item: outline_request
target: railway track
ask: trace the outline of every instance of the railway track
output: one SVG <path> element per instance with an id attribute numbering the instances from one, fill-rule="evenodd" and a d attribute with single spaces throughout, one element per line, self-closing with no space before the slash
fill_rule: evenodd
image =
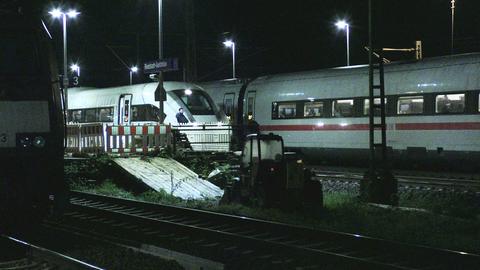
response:
<path id="1" fill-rule="evenodd" d="M 12 269 L 19 270 L 23 269 L 34 270 L 96 270 L 102 269 L 97 267 L 45 248 L 30 244 L 21 240 L 8 236 L 1 235 L 0 238 L 0 246 L 2 251 L 0 255 L 0 269 Z"/>
<path id="2" fill-rule="evenodd" d="M 70 212 L 66 213 L 64 222 L 85 228 L 97 233 L 123 238 L 132 238 L 143 245 L 159 245 L 223 263 L 227 269 L 404 269 L 477 269 L 480 264 L 480 255 L 403 244 L 357 235 L 318 230 L 266 221 L 190 209 L 141 202 L 76 192 L 72 192 Z"/>
<path id="3" fill-rule="evenodd" d="M 442 176 L 438 174 L 430 174 L 424 173 L 415 175 L 411 172 L 394 172 L 394 174 L 400 184 L 404 186 L 409 186 L 428 187 L 444 189 L 466 190 L 476 192 L 480 192 L 480 180 L 478 176 L 468 175 L 448 175 Z M 363 177 L 364 172 L 363 172 L 358 169 L 353 170 L 340 168 L 333 168 L 321 169 L 317 167 L 313 167 L 314 176 L 318 179 L 324 180 L 347 181 L 360 181 Z"/>

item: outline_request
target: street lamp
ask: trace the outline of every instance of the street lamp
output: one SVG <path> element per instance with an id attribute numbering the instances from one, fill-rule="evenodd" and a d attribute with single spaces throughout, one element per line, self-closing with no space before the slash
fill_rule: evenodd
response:
<path id="1" fill-rule="evenodd" d="M 234 42 L 231 40 L 226 40 L 228 41 L 223 42 L 224 46 L 228 48 L 232 48 L 232 60 L 233 78 L 236 78 L 235 67 L 235 42 Z"/>
<path id="2" fill-rule="evenodd" d="M 68 85 L 67 62 L 67 17 L 69 18 L 73 18 L 77 17 L 80 13 L 75 10 L 71 9 L 69 11 L 65 12 L 58 8 L 56 8 L 52 10 L 48 13 L 54 18 L 60 18 L 61 16 L 63 23 L 63 87 L 64 91 L 65 109 L 66 111 L 68 108 L 68 99 L 67 101 L 68 94 L 67 96 Z"/>
<path id="3" fill-rule="evenodd" d="M 346 31 L 346 35 L 347 57 L 347 66 L 351 65 L 350 64 L 349 40 L 349 24 L 344 20 L 339 20 L 341 21 L 337 21 L 335 24 L 339 30 L 344 30 Z"/>
<path id="4" fill-rule="evenodd" d="M 163 7 L 162 9 L 163 4 L 163 0 L 158 0 L 158 36 L 159 44 L 158 50 L 159 58 L 160 62 L 163 58 Z M 159 119 L 160 124 L 164 124 L 164 106 L 163 99 L 159 101 L 160 119 Z M 159 84 L 156 91 L 161 90 L 162 92 L 164 91 L 163 74 L 160 70 L 158 76 Z"/>
<path id="5" fill-rule="evenodd" d="M 130 73 L 129 71 L 130 77 L 130 85 L 132 85 L 132 74 L 138 72 L 138 68 L 137 66 L 133 66 L 129 69 Z"/>
<path id="6" fill-rule="evenodd" d="M 76 73 L 79 78 L 80 76 L 80 67 L 79 65 L 74 63 L 74 65 L 73 63 L 70 67 L 71 71 Z"/>

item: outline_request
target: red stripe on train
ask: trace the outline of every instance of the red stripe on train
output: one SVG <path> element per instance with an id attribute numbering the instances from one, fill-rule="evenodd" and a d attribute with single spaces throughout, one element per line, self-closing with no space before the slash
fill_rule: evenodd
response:
<path id="1" fill-rule="evenodd" d="M 448 123 L 400 123 L 396 124 L 396 129 L 399 130 L 480 130 L 480 122 L 459 122 L 457 123 L 453 122 Z"/>
<path id="2" fill-rule="evenodd" d="M 350 131 L 354 130 L 359 131 L 364 131 L 369 130 L 369 124 L 326 124 L 324 125 L 266 125 L 260 126 L 260 131 L 343 131 Z M 480 130 L 480 122 L 461 122 L 459 123 L 451 122 L 449 123 L 399 123 L 395 124 L 396 130 Z"/>

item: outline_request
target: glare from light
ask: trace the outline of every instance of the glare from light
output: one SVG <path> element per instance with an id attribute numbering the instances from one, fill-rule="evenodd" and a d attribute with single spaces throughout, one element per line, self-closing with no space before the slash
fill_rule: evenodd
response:
<path id="1" fill-rule="evenodd" d="M 347 29 L 346 28 L 350 25 L 344 20 L 339 20 L 341 21 L 337 21 L 335 24 L 339 30 Z"/>
<path id="2" fill-rule="evenodd" d="M 77 11 L 72 9 L 68 11 L 67 14 L 69 18 L 76 18 L 80 13 Z"/>
<path id="3" fill-rule="evenodd" d="M 317 125 L 319 127 L 323 127 L 325 124 L 322 122 L 318 122 Z"/>
<path id="4" fill-rule="evenodd" d="M 343 127 L 348 126 L 348 123 L 340 123 L 340 126 Z"/>
<path id="5" fill-rule="evenodd" d="M 191 89 L 187 89 L 184 91 L 185 95 L 189 95 L 188 96 L 192 94 L 193 93 Z"/>
<path id="6" fill-rule="evenodd" d="M 218 127 L 223 126 L 223 123 L 221 122 L 217 122 L 217 126 L 220 126 Z"/>
<path id="7" fill-rule="evenodd" d="M 56 8 L 52 10 L 48 13 L 54 18 L 58 18 L 61 17 L 63 13 L 60 9 Z"/>
<path id="8" fill-rule="evenodd" d="M 72 64 L 70 67 L 72 71 L 78 71 L 79 70 L 79 66 L 76 64 Z"/>
<path id="9" fill-rule="evenodd" d="M 352 100 L 337 100 L 337 103 L 340 104 L 346 104 L 353 105 L 354 101 Z"/>
<path id="10" fill-rule="evenodd" d="M 130 69 L 132 73 L 134 73 L 138 72 L 138 67 L 136 66 L 132 66 Z"/>
<path id="11" fill-rule="evenodd" d="M 196 122 L 194 122 L 192 123 L 193 127 L 198 127 L 198 123 Z"/>
<path id="12" fill-rule="evenodd" d="M 226 46 L 225 47 L 231 48 L 229 47 L 232 47 L 234 44 L 234 42 L 230 40 L 228 40 L 222 43 Z"/>

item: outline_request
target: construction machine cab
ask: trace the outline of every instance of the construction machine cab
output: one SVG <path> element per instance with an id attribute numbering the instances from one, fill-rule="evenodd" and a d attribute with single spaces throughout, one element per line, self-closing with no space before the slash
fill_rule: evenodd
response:
<path id="1" fill-rule="evenodd" d="M 294 207 L 301 206 L 308 202 L 322 205 L 321 183 L 313 183 L 307 170 L 306 170 L 302 160 L 294 153 L 284 153 L 284 141 L 281 136 L 270 133 L 271 134 L 251 134 L 246 137 L 241 157 L 240 172 L 240 180 L 233 189 L 228 191 L 230 197 L 238 201 L 245 202 L 254 201 L 257 205 L 269 207 Z M 313 199 L 306 189 L 311 188 L 313 184 L 316 191 Z"/>
<path id="2" fill-rule="evenodd" d="M 281 136 L 270 134 L 266 135 L 254 134 L 250 134 L 246 138 L 242 153 L 242 159 L 241 166 L 243 174 L 244 182 L 247 186 L 253 187 L 259 184 L 255 179 L 258 179 L 259 173 L 263 175 L 269 172 L 274 173 L 275 169 L 283 167 L 284 158 L 283 151 L 283 140 Z"/>

